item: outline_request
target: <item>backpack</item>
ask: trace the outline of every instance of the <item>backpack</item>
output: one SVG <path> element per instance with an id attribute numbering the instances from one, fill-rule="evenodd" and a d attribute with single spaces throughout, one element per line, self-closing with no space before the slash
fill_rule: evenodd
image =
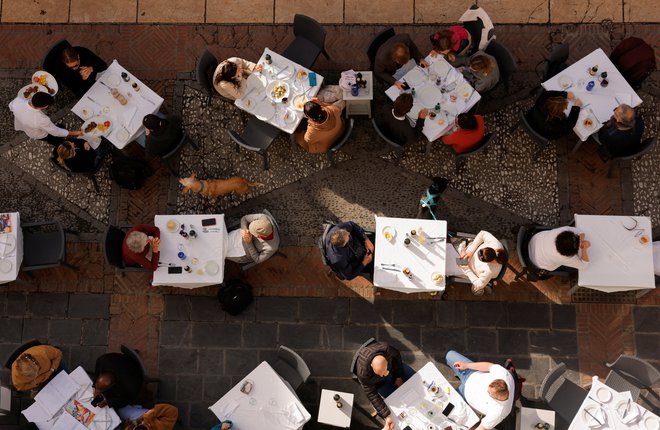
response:
<path id="1" fill-rule="evenodd" d="M 611 60 L 624 77 L 633 88 L 638 89 L 642 83 L 656 68 L 655 56 L 653 48 L 641 39 L 634 37 L 630 37 L 621 41 L 613 51 L 610 56 Z"/>
<path id="2" fill-rule="evenodd" d="M 151 168 L 145 161 L 123 157 L 114 160 L 110 169 L 110 176 L 120 187 L 133 190 L 136 190 L 142 187 L 144 180 L 153 174 L 153 170 Z"/>
<path id="3" fill-rule="evenodd" d="M 229 280 L 218 290 L 218 299 L 221 305 L 222 310 L 235 317 L 248 307 L 253 300 L 252 290 L 252 286 L 239 280 Z"/>

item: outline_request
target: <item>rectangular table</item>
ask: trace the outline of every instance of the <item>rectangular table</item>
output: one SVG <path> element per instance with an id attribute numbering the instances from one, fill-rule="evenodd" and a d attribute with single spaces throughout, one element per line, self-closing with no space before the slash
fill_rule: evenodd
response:
<path id="1" fill-rule="evenodd" d="M 223 213 L 213 215 L 156 215 L 154 219 L 154 225 L 160 229 L 160 237 L 161 241 L 159 267 L 154 273 L 153 282 L 154 286 L 160 285 L 191 289 L 205 286 L 222 284 L 224 275 L 224 261 L 227 244 L 227 233 Z M 185 225 L 185 232 L 189 233 L 192 225 L 197 234 L 196 238 L 185 238 L 179 234 L 181 224 Z M 167 273 L 170 265 L 178 267 L 189 266 L 191 273 Z M 215 219 L 217 224 L 203 228 L 202 221 L 206 219 Z M 176 229 L 168 230 L 168 224 L 171 220 L 175 222 Z M 183 252 L 185 256 L 183 260 L 178 256 L 179 252 Z"/>
<path id="2" fill-rule="evenodd" d="M 72 109 L 73 113 L 84 120 L 95 116 L 108 117 L 113 125 L 109 133 L 106 137 L 116 148 L 121 149 L 145 131 L 142 122 L 145 115 L 157 113 L 164 100 L 152 90 L 118 63 L 116 59 L 110 65 Z M 111 94 L 111 88 L 116 88 L 129 102 L 125 105 L 121 105 Z M 85 139 L 90 139 L 98 144 L 99 139 L 93 136 L 83 135 Z M 120 75 L 125 72 L 129 78 L 128 82 L 124 81 Z M 132 87 L 132 83 L 136 83 L 140 91 L 135 91 Z"/>
<path id="3" fill-rule="evenodd" d="M 413 428 L 426 430 L 429 424 L 434 425 L 436 429 L 444 429 L 450 427 L 455 430 L 469 428 L 475 425 L 479 420 L 477 415 L 434 365 L 433 362 L 429 362 L 407 381 L 384 400 L 392 412 L 392 417 L 395 423 L 395 428 L 403 429 L 407 424 Z M 449 415 L 449 420 L 441 413 L 448 403 L 452 403 L 454 408 Z M 433 395 L 429 389 L 432 384 L 438 387 L 438 395 Z"/>
<path id="4" fill-rule="evenodd" d="M 0 231 L 0 284 L 11 282 L 17 279 L 23 257 L 23 237 L 20 225 L 20 214 L 17 212 L 0 214 L 3 217 L 8 217 L 9 223 L 9 227 L 3 227 Z"/>
<path id="5" fill-rule="evenodd" d="M 575 226 L 585 233 L 585 237 L 591 244 L 588 253 L 590 262 L 585 269 L 580 269 L 578 275 L 578 286 L 599 290 L 605 292 L 612 292 L 655 288 L 654 269 L 653 265 L 651 220 L 647 217 L 580 215 L 575 214 Z M 645 245 L 639 241 L 644 236 L 648 241 Z M 628 231 L 625 227 L 633 229 Z"/>
<path id="6" fill-rule="evenodd" d="M 599 430 L 644 430 L 660 428 L 660 418 L 640 405 L 632 401 L 630 392 L 618 392 L 599 381 L 597 376 L 594 375 L 590 391 L 581 405 L 568 430 L 583 430 L 593 428 Z M 627 407 L 628 411 L 623 418 L 625 408 Z M 596 417 L 590 416 L 585 410 Z M 597 419 L 603 425 L 598 425 Z"/>
<path id="7" fill-rule="evenodd" d="M 376 217 L 376 237 L 374 263 L 374 286 L 406 293 L 444 291 L 446 285 L 445 274 L 445 259 L 447 228 L 447 221 L 400 218 Z M 412 239 L 409 246 L 405 246 L 404 241 L 414 228 L 417 239 Z M 384 234 L 385 228 L 391 229 L 392 240 L 387 240 Z M 407 267 L 412 271 L 412 278 L 408 278 L 401 270 Z M 432 276 L 435 272 L 441 276 L 438 283 L 433 281 Z"/>
<path id="8" fill-rule="evenodd" d="M 289 134 L 293 133 L 303 119 L 302 104 L 298 107 L 295 102 L 301 102 L 295 97 L 305 95 L 307 100 L 313 98 L 319 91 L 324 78 L 316 73 L 317 84 L 311 88 L 308 77 L 312 71 L 292 61 L 265 47 L 263 54 L 258 62 L 264 69 L 260 72 L 254 72 L 248 77 L 246 94 L 242 98 L 235 100 L 235 105 L 243 110 Z M 268 87 L 275 82 L 283 82 L 289 87 L 288 103 L 275 102 L 269 92 Z M 271 55 L 272 64 L 266 64 L 265 55 Z"/>
<path id="9" fill-rule="evenodd" d="M 419 66 L 414 67 L 401 78 L 415 91 L 413 109 L 406 115 L 412 125 L 416 123 L 420 109 L 426 108 L 432 112 L 438 102 L 441 108 L 434 119 L 427 117 L 424 124 L 423 133 L 429 141 L 433 141 L 454 130 L 455 117 L 459 114 L 469 111 L 481 98 L 480 94 L 468 83 L 460 72 L 446 61 L 444 57 L 440 55 L 433 57 L 429 55 L 425 59 L 430 66 L 426 69 Z M 392 86 L 385 92 L 393 102 L 402 92 L 396 86 Z M 435 85 L 438 78 L 442 79 L 440 85 Z"/>
<path id="10" fill-rule="evenodd" d="M 318 417 L 317 421 L 320 423 L 326 424 L 337 427 L 349 428 L 351 423 L 351 418 L 354 399 L 354 395 L 350 393 L 325 389 L 322 389 L 319 407 Z M 334 399 L 335 395 L 339 396 L 339 401 L 342 407 L 338 407 L 337 403 Z"/>
<path id="11" fill-rule="evenodd" d="M 208 408 L 221 420 L 229 419 L 235 422 L 235 427 L 245 430 L 290 430 L 300 429 L 312 418 L 289 385 L 279 376 L 267 362 L 264 361 L 213 405 Z M 241 387 L 248 380 L 252 386 L 251 391 L 247 394 L 241 391 Z"/>
<path id="12" fill-rule="evenodd" d="M 602 49 L 599 48 L 541 84 L 546 90 L 567 91 L 573 92 L 584 104 L 577 123 L 573 130 L 577 134 L 581 141 L 585 141 L 590 135 L 597 132 L 612 115 L 614 108 L 623 103 L 635 107 L 642 103 L 641 99 L 632 88 L 603 51 Z M 601 87 L 598 78 L 602 72 L 607 72 L 607 79 L 609 83 L 607 87 Z M 591 76 L 588 71 L 593 65 L 598 65 L 598 71 L 596 76 Z M 588 117 L 592 119 L 593 125 L 589 128 L 585 127 L 584 120 Z M 589 81 L 594 81 L 595 85 L 592 91 L 587 91 L 586 86 Z"/>
<path id="13" fill-rule="evenodd" d="M 367 115 L 370 119 L 372 115 L 371 110 L 371 103 L 373 99 L 373 71 L 359 71 L 355 73 L 360 73 L 366 82 L 366 88 L 359 88 L 359 92 L 357 96 L 353 96 L 351 90 L 343 90 L 343 98 L 346 103 L 345 110 L 346 119 L 353 115 Z"/>

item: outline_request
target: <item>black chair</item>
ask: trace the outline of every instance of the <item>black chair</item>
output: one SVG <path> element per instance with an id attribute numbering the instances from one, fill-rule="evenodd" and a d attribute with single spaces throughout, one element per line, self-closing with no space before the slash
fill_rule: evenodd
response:
<path id="1" fill-rule="evenodd" d="M 492 21 L 486 12 L 476 4 L 473 4 L 459 19 L 463 26 L 470 34 L 472 47 L 471 51 L 473 52 L 481 49 L 485 49 L 488 45 L 495 37 L 494 27 L 493 26 Z M 477 19 L 468 19 L 468 15 L 470 18 L 475 17 Z M 482 44 L 482 39 L 486 41 Z"/>
<path id="2" fill-rule="evenodd" d="M 607 177 L 609 178 L 611 177 L 614 165 L 615 164 L 619 164 L 623 161 L 631 161 L 640 158 L 652 150 L 657 141 L 657 137 L 652 137 L 646 139 L 642 141 L 638 150 L 633 154 L 625 156 L 615 157 L 611 157 Z"/>
<path id="3" fill-rule="evenodd" d="M 541 397 L 565 422 L 570 423 L 577 414 L 583 402 L 587 395 L 587 391 L 576 384 L 568 380 L 563 376 L 566 371 L 566 367 L 564 363 L 560 363 L 546 375 L 541 385 L 540 394 Z"/>
<path id="4" fill-rule="evenodd" d="M 350 372 L 353 380 L 357 381 L 358 380 L 357 375 L 357 362 L 359 357 L 359 353 L 361 349 L 370 345 L 376 342 L 376 339 L 372 337 L 373 338 L 370 338 L 362 344 L 354 354 L 351 363 L 350 368 Z"/>
<path id="5" fill-rule="evenodd" d="M 64 230 L 59 221 L 45 221 L 47 222 L 26 223 L 21 226 L 23 234 L 23 259 L 21 271 L 30 271 L 57 267 L 61 265 L 69 268 L 73 270 L 78 270 L 78 268 L 66 262 L 66 240 Z"/>
<path id="6" fill-rule="evenodd" d="M 140 370 L 141 376 L 145 384 L 152 383 L 160 384 L 160 379 L 151 377 L 147 375 L 145 367 L 143 362 L 140 356 L 138 351 L 131 348 L 127 346 L 122 344 L 120 347 L 120 351 L 125 355 L 132 359 L 138 366 Z"/>
<path id="7" fill-rule="evenodd" d="M 509 253 L 509 247 L 507 239 L 498 239 L 506 252 L 507 256 L 498 275 L 489 281 L 488 286 L 492 288 L 496 282 L 502 280 L 506 272 L 508 267 Z M 469 279 L 463 277 L 453 276 L 447 276 L 447 285 L 464 284 L 472 285 Z M 458 232 L 455 237 L 469 239 L 474 239 L 476 236 L 472 234 L 462 233 Z M 452 246 L 450 243 L 446 246 Z"/>
<path id="8" fill-rule="evenodd" d="M 269 218 L 273 226 L 273 227 L 281 241 L 281 232 L 278 224 L 273 214 L 267 209 L 265 209 L 261 212 Z M 243 264 L 241 266 L 242 271 L 245 271 L 257 265 L 254 261 L 249 263 Z M 283 258 L 287 258 L 287 255 L 282 252 L 279 249 L 273 256 L 279 255 L 283 257 Z M 227 230 L 230 231 L 230 229 L 228 226 Z M 240 225 L 237 227 L 240 228 Z"/>
<path id="9" fill-rule="evenodd" d="M 396 157 L 401 157 L 404 151 L 404 143 L 399 143 L 391 139 L 387 136 L 385 134 L 379 127 L 377 123 L 375 116 L 371 121 L 373 126 L 378 135 L 388 144 L 393 147 L 396 152 Z"/>
<path id="10" fill-rule="evenodd" d="M 372 40 L 368 47 L 366 52 L 369 60 L 370 66 L 370 70 L 374 70 L 375 57 L 379 49 L 384 43 L 395 35 L 395 31 L 392 27 L 388 27 L 375 36 Z"/>
<path id="11" fill-rule="evenodd" d="M 96 192 L 99 193 L 100 189 L 96 177 L 96 173 L 100 170 L 103 165 L 103 160 L 99 161 L 97 165 L 92 169 L 88 171 L 84 172 L 74 172 L 70 170 L 66 167 L 61 165 L 57 160 L 57 146 L 53 150 L 53 156 L 49 159 L 51 163 L 55 168 L 57 170 L 65 174 L 70 178 L 76 176 L 82 176 L 86 177 L 91 180 L 93 185 Z"/>
<path id="12" fill-rule="evenodd" d="M 630 391 L 633 401 L 637 401 L 643 388 L 651 392 L 653 385 L 660 381 L 660 372 L 653 366 L 649 363 L 636 357 L 621 354 L 614 363 L 606 363 L 606 366 L 611 369 L 605 380 L 605 385 L 619 392 Z"/>
<path id="13" fill-rule="evenodd" d="M 330 267 L 330 263 L 328 261 L 326 257 L 326 251 L 325 244 L 327 235 L 329 231 L 335 224 L 330 221 L 323 222 L 323 232 L 321 237 L 318 243 L 320 253 L 322 261 L 324 265 Z M 327 273 L 327 277 L 334 273 L 340 280 L 346 279 L 342 275 L 335 272 L 331 268 Z"/>
<path id="14" fill-rule="evenodd" d="M 149 272 L 149 270 L 140 266 L 127 266 L 124 262 L 122 256 L 122 251 L 124 239 L 127 231 L 134 226 L 127 225 L 117 226 L 109 225 L 106 229 L 104 239 L 104 257 L 107 264 L 115 267 L 118 272 Z"/>
<path id="15" fill-rule="evenodd" d="M 54 44 L 47 52 L 44 56 L 40 63 L 41 68 L 46 71 L 52 74 L 57 78 L 60 74 L 57 72 L 62 69 L 63 64 L 61 58 L 62 53 L 65 49 L 73 46 L 65 39 L 63 39 Z"/>
<path id="16" fill-rule="evenodd" d="M 33 339 L 27 342 L 26 342 L 14 350 L 9 356 L 5 362 L 4 367 L 9 370 L 11 370 L 13 362 L 24 352 L 30 348 L 41 345 L 43 344 L 37 339 Z"/>
<path id="17" fill-rule="evenodd" d="M 205 47 L 198 58 L 196 66 L 196 79 L 198 83 L 209 95 L 208 102 L 210 104 L 211 98 L 216 94 L 213 84 L 213 75 L 219 63 L 215 56 Z"/>
<path id="18" fill-rule="evenodd" d="M 459 174 L 465 162 L 466 158 L 473 156 L 486 150 L 491 143 L 496 138 L 497 134 L 496 132 L 489 132 L 484 135 L 484 137 L 478 147 L 468 152 L 463 153 L 459 154 L 455 154 L 455 173 Z"/>
<path id="19" fill-rule="evenodd" d="M 549 57 L 545 60 L 542 81 L 545 81 L 554 76 L 568 67 L 567 62 L 569 55 L 569 45 L 565 42 L 554 47 Z"/>
<path id="20" fill-rule="evenodd" d="M 294 391 L 298 389 L 304 382 L 306 382 L 311 374 L 309 368 L 303 359 L 294 351 L 286 346 L 280 345 L 277 351 L 277 359 L 272 367 L 280 376 L 290 384 Z"/>
<path id="21" fill-rule="evenodd" d="M 178 174 L 178 169 L 175 169 L 172 163 L 173 159 L 179 154 L 183 147 L 189 141 L 192 147 L 199 151 L 199 146 L 193 141 L 185 130 L 182 130 L 182 137 L 176 145 L 171 151 L 164 155 L 160 157 L 165 164 L 172 175 L 177 176 Z"/>
<path id="22" fill-rule="evenodd" d="M 546 138 L 535 130 L 528 121 L 524 110 L 519 111 L 519 120 L 512 129 L 514 129 L 521 125 L 522 125 L 525 131 L 530 134 L 537 146 L 537 148 L 533 156 L 533 160 L 536 161 L 541 152 L 547 147 L 550 142 L 550 140 Z"/>
<path id="23" fill-rule="evenodd" d="M 339 149 L 346 144 L 352 132 L 354 125 L 354 119 L 349 119 L 344 125 L 344 129 L 342 135 L 338 139 L 337 143 L 336 143 L 328 150 L 326 154 L 327 158 L 331 164 L 335 164 L 335 156 Z M 295 148 L 296 146 L 295 139 L 295 135 L 293 133 L 290 137 L 291 145 Z"/>
<path id="24" fill-rule="evenodd" d="M 568 277 L 572 275 L 577 274 L 577 270 L 573 268 L 562 266 L 552 271 L 548 271 L 540 269 L 531 262 L 529 255 L 529 243 L 533 235 L 541 231 L 551 230 L 552 227 L 536 225 L 531 225 L 527 226 L 523 225 L 519 229 L 517 236 L 517 246 L 516 250 L 518 258 L 523 270 L 516 274 L 515 281 L 519 280 L 521 277 L 526 275 L 527 280 L 531 282 L 548 279 L 554 276 Z"/>
<path id="25" fill-rule="evenodd" d="M 513 75 L 518 69 L 515 58 L 509 50 L 502 44 L 493 39 L 488 45 L 485 50 L 486 53 L 493 56 L 496 60 L 498 65 L 500 76 L 500 82 L 504 83 L 506 89 L 509 90 L 509 85 Z"/>
<path id="26" fill-rule="evenodd" d="M 232 130 L 228 131 L 230 137 L 236 144 L 236 150 L 240 153 L 240 147 L 258 153 L 263 157 L 264 165 L 264 171 L 269 169 L 267 150 L 279 133 L 279 130 L 275 127 L 256 118 L 250 118 L 247 123 L 244 131 L 240 134 Z"/>
<path id="27" fill-rule="evenodd" d="M 304 15 L 297 14 L 294 16 L 293 29 L 295 38 L 282 53 L 282 56 L 306 68 L 311 68 L 321 52 L 328 60 L 329 58 L 324 46 L 326 35 L 326 30 L 316 20 Z"/>

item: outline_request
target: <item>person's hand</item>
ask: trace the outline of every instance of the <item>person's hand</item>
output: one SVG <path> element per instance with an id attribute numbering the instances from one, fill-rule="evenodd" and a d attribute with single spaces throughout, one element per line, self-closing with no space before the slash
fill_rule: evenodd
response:
<path id="1" fill-rule="evenodd" d="M 248 231 L 250 230 L 241 230 L 241 234 L 242 238 L 245 243 L 250 243 L 252 240 L 252 234 Z"/>
<path id="2" fill-rule="evenodd" d="M 395 379 L 394 384 L 398 387 L 402 385 L 404 381 L 403 380 L 401 377 L 399 377 Z"/>
<path id="3" fill-rule="evenodd" d="M 152 248 L 152 252 L 155 253 L 159 252 L 160 243 L 161 243 L 159 238 L 156 237 L 156 238 L 151 239 L 150 243 Z"/>
<path id="4" fill-rule="evenodd" d="M 375 249 L 375 248 L 372 242 L 368 239 L 366 239 L 365 242 L 365 248 L 371 253 L 373 253 Z"/>
<path id="5" fill-rule="evenodd" d="M 83 80 L 87 80 L 93 71 L 93 67 L 88 66 L 84 66 L 79 68 L 79 73 L 80 73 Z"/>
<path id="6" fill-rule="evenodd" d="M 314 97 L 308 100 L 314 102 L 316 103 L 319 103 L 319 101 L 318 97 Z"/>
<path id="7" fill-rule="evenodd" d="M 439 54 L 439 52 L 434 49 L 431 50 L 429 55 L 434 58 L 438 56 Z"/>
<path id="8" fill-rule="evenodd" d="M 582 107 L 583 106 L 583 102 L 579 99 L 576 99 L 574 103 L 574 105 L 578 107 Z"/>
<path id="9" fill-rule="evenodd" d="M 421 59 L 419 63 L 422 68 L 425 68 L 429 66 L 428 62 L 425 59 Z"/>
<path id="10" fill-rule="evenodd" d="M 468 364 L 461 361 L 456 361 L 453 366 L 459 370 L 467 370 L 468 368 Z"/>
<path id="11" fill-rule="evenodd" d="M 91 147 L 88 142 L 84 142 L 84 148 L 87 152 L 88 151 L 92 148 Z"/>
<path id="12" fill-rule="evenodd" d="M 145 128 L 145 134 L 147 137 L 150 133 L 150 130 Z"/>
<path id="13" fill-rule="evenodd" d="M 261 64 L 258 64 L 257 66 L 256 64 L 255 71 L 260 72 L 262 71 L 263 67 Z"/>
<path id="14" fill-rule="evenodd" d="M 73 131 L 69 131 L 69 136 L 73 136 L 72 137 L 76 136 L 80 136 L 84 133 L 83 132 L 82 130 L 71 130 Z"/>
<path id="15" fill-rule="evenodd" d="M 427 117 L 428 113 L 428 109 L 424 108 L 425 109 L 421 109 L 418 115 L 418 118 L 423 119 L 425 119 Z"/>
<path id="16" fill-rule="evenodd" d="M 401 91 L 404 91 L 404 83 L 400 81 L 395 81 L 394 85 Z"/>
<path id="17" fill-rule="evenodd" d="M 447 52 L 446 57 L 449 62 L 451 62 L 455 61 L 456 58 L 454 54 L 452 53 L 448 53 Z"/>
<path id="18" fill-rule="evenodd" d="M 373 253 L 368 252 L 365 256 L 362 263 L 365 266 L 369 265 L 372 262 L 373 258 Z"/>
<path id="19" fill-rule="evenodd" d="M 579 248 L 584 250 L 590 247 L 590 242 L 587 240 L 580 240 Z"/>
<path id="20" fill-rule="evenodd" d="M 221 430 L 226 430 L 230 429 L 231 425 L 230 423 L 226 423 L 226 422 L 221 425 Z"/>
<path id="21" fill-rule="evenodd" d="M 573 100 L 575 97 L 574 93 L 569 91 L 568 93 L 567 91 L 567 99 L 569 100 Z"/>
<path id="22" fill-rule="evenodd" d="M 383 428 L 385 430 L 394 430 L 394 422 L 392 418 L 388 415 L 385 420 L 385 424 Z"/>

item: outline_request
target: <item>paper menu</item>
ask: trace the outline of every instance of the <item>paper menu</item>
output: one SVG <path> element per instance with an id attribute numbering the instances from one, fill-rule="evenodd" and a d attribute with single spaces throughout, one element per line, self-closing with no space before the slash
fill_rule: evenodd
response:
<path id="1" fill-rule="evenodd" d="M 52 416 L 62 409 L 62 408 L 71 398 L 79 390 L 80 386 L 65 372 L 59 372 L 35 397 L 35 401 Z"/>
<path id="2" fill-rule="evenodd" d="M 71 415 L 67 413 L 62 413 L 57 419 L 53 425 L 51 430 L 87 430 L 87 428 L 78 421 Z"/>

